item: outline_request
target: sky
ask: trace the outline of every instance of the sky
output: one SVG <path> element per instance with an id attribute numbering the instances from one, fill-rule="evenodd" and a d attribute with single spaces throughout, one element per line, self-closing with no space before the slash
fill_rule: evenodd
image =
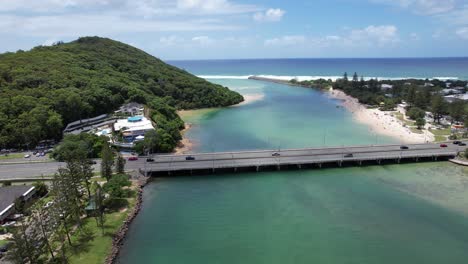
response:
<path id="1" fill-rule="evenodd" d="M 0 52 L 26 50 L 39 45 L 50 45 L 58 41 L 71 41 L 83 36 L 98 36 L 111 38 L 132 45 L 164 60 L 199 59 L 280 58 L 335 58 L 378 57 L 449 57 L 468 56 L 468 0 L 183 0 L 0 0 Z"/>

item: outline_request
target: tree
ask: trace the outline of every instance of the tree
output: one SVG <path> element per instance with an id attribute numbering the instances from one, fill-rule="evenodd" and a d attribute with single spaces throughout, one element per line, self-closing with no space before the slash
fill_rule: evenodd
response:
<path id="1" fill-rule="evenodd" d="M 112 175 L 112 168 L 114 164 L 113 152 L 109 144 L 105 144 L 102 149 L 101 156 L 101 176 L 105 178 L 109 181 Z"/>
<path id="2" fill-rule="evenodd" d="M 119 174 L 123 174 L 125 171 L 125 167 L 126 161 L 120 153 L 118 153 L 116 160 L 116 173 Z"/>
<path id="3" fill-rule="evenodd" d="M 420 118 L 416 119 L 416 125 L 418 129 L 420 129 L 425 126 L 426 122 L 424 118 Z"/>
<path id="4" fill-rule="evenodd" d="M 103 191 L 101 187 L 98 183 L 95 183 L 94 201 L 95 205 L 96 214 L 95 215 L 97 226 L 101 228 L 102 235 L 103 233 L 104 235 L 104 230 L 105 216 L 104 212 L 105 208 L 104 203 L 104 195 Z"/>
<path id="5" fill-rule="evenodd" d="M 468 159 L 468 149 L 466 149 L 464 153 L 465 158 Z"/>
<path id="6" fill-rule="evenodd" d="M 28 227 L 21 221 L 17 228 L 12 230 L 12 236 L 11 240 L 12 242 L 12 246 L 8 256 L 9 260 L 19 264 L 28 263 L 34 264 L 35 263 L 39 263 L 39 259 L 42 253 L 42 248 L 37 236 L 31 232 L 30 234 Z"/>
<path id="7" fill-rule="evenodd" d="M 434 116 L 434 118 L 440 125 L 440 120 L 443 114 L 446 109 L 446 105 L 442 96 L 438 95 L 434 95 L 431 100 L 431 109 Z"/>
<path id="8" fill-rule="evenodd" d="M 345 72 L 343 78 L 343 80 L 346 84 L 349 80 L 348 81 L 348 76 L 347 72 Z"/>
<path id="9" fill-rule="evenodd" d="M 417 107 L 411 107 L 408 111 L 407 113 L 408 117 L 409 117 L 414 120 L 421 119 L 425 117 L 425 112 L 421 109 Z"/>
<path id="10" fill-rule="evenodd" d="M 452 118 L 452 123 L 455 122 L 463 120 L 464 116 L 466 115 L 465 108 L 466 104 L 464 101 L 458 100 L 451 103 L 448 108 L 449 114 Z"/>

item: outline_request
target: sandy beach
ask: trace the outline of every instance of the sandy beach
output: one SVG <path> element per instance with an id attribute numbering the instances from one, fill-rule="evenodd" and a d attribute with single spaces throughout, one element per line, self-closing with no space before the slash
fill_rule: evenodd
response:
<path id="1" fill-rule="evenodd" d="M 181 131 L 182 139 L 178 144 L 175 150 L 174 149 L 174 154 L 184 154 L 189 153 L 192 151 L 194 144 L 194 143 L 185 136 L 185 134 L 192 126 L 192 124 L 190 123 L 185 123 L 185 128 Z"/>
<path id="2" fill-rule="evenodd" d="M 412 132 L 408 127 L 405 127 L 403 123 L 398 119 L 395 116 L 396 111 L 389 112 L 376 109 L 369 109 L 359 103 L 357 99 L 347 95 L 343 91 L 330 89 L 329 96 L 332 98 L 342 100 L 342 106 L 352 113 L 356 121 L 369 126 L 371 131 L 378 134 L 392 137 L 397 139 L 403 143 L 424 143 L 428 141 L 430 142 L 434 141 L 434 135 L 426 130 L 423 130 L 421 134 Z"/>

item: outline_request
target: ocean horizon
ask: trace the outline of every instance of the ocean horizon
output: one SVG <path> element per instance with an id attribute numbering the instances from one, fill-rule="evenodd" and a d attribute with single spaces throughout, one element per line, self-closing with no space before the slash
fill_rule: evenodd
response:
<path id="1" fill-rule="evenodd" d="M 438 57 L 436 58 L 303 58 L 281 59 L 243 59 L 189 60 L 168 60 L 167 62 L 172 65 L 183 69 L 193 74 L 206 79 L 246 79 L 252 75 L 272 76 L 288 78 L 311 79 L 317 79 L 321 78 L 334 80 L 343 76 L 346 71 L 350 76 L 355 72 L 367 79 L 374 78 L 390 80 L 401 79 L 429 79 L 452 80 L 468 80 L 468 57 Z"/>

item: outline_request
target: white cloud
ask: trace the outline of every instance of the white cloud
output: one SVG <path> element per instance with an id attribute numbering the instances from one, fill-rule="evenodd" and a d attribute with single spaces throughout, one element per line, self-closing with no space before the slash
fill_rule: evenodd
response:
<path id="1" fill-rule="evenodd" d="M 164 46 L 175 46 L 180 44 L 184 42 L 184 39 L 180 37 L 174 35 L 170 35 L 172 36 L 162 37 L 159 40 L 159 42 Z"/>
<path id="2" fill-rule="evenodd" d="M 394 45 L 400 42 L 400 38 L 396 27 L 392 25 L 383 25 L 377 26 L 371 25 L 362 29 L 350 29 L 347 34 L 339 35 L 330 35 L 323 37 L 308 37 L 301 35 L 284 36 L 265 40 L 264 43 L 265 46 L 298 46 L 306 44 L 311 47 L 324 47 L 337 46 L 344 47 L 342 46 L 351 47 L 381 47 Z"/>
<path id="3" fill-rule="evenodd" d="M 372 2 L 388 4 L 389 5 L 399 6 L 399 7 L 410 10 L 415 13 L 425 15 L 432 15 L 445 13 L 454 10 L 456 6 L 456 0 L 372 0 Z"/>
<path id="4" fill-rule="evenodd" d="M 468 27 L 462 27 L 464 28 L 460 28 L 456 30 L 456 32 L 457 36 L 463 39 L 468 40 Z"/>
<path id="5" fill-rule="evenodd" d="M 293 35 L 289 36 L 284 36 L 277 38 L 268 39 L 264 41 L 264 45 L 267 46 L 292 46 L 305 43 L 306 39 L 306 37 L 302 35 Z"/>
<path id="6" fill-rule="evenodd" d="M 365 43 L 372 44 L 376 43 L 377 45 L 381 46 L 394 43 L 399 42 L 398 30 L 395 26 L 391 25 L 387 25 L 377 26 L 372 25 L 362 29 L 356 29 L 352 30 L 347 40 L 356 43 Z"/>
<path id="7" fill-rule="evenodd" d="M 270 8 L 264 12 L 259 12 L 255 13 L 253 17 L 255 21 L 273 22 L 280 21 L 284 15 L 285 13 L 285 11 L 279 8 L 275 9 Z"/>
<path id="8" fill-rule="evenodd" d="M 207 46 L 213 44 L 215 41 L 209 37 L 207 36 L 197 36 L 192 38 L 192 41 L 197 44 L 203 46 Z"/>
<path id="9" fill-rule="evenodd" d="M 89 35 L 105 35 L 121 33 L 150 32 L 185 31 L 215 31 L 236 30 L 240 27 L 223 24 L 222 21 L 214 19 L 188 19 L 184 21 L 176 20 L 156 20 L 134 19 L 119 16 L 110 13 L 101 15 L 67 15 L 26 17 L 16 16 L 0 15 L 0 33 L 9 33 L 30 36 L 41 36 L 50 38 L 67 36 L 74 37 Z"/>

